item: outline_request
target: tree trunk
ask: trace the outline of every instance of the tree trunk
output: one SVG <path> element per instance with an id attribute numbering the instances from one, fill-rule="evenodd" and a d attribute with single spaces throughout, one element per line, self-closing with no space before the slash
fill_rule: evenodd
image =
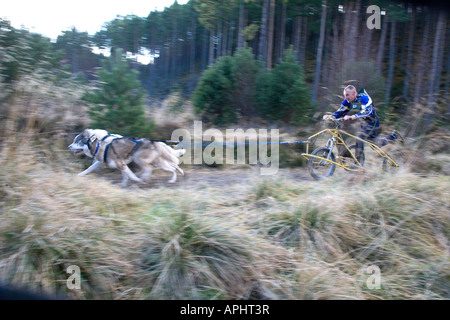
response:
<path id="1" fill-rule="evenodd" d="M 354 45 L 355 39 L 350 38 L 350 33 L 352 22 L 352 20 L 353 2 L 347 1 L 344 2 L 343 25 L 343 36 L 342 36 L 344 40 L 343 42 L 342 55 L 343 65 L 345 66 L 349 61 L 349 53 L 351 52 L 350 47 Z"/>
<path id="2" fill-rule="evenodd" d="M 191 29 L 190 50 L 190 58 L 189 63 L 190 77 L 189 88 L 191 92 L 194 88 L 195 84 L 195 75 L 194 77 L 195 71 L 196 49 L 196 37 L 197 23 L 196 25 L 197 20 L 194 15 L 192 15 L 191 20 Z"/>
<path id="3" fill-rule="evenodd" d="M 317 55 L 315 73 L 315 79 L 314 83 L 313 92 L 312 102 L 315 103 L 317 99 L 317 96 L 320 76 L 322 57 L 323 49 L 325 34 L 326 10 L 327 3 L 326 0 L 322 0 L 322 10 L 321 19 L 320 34 L 318 47 L 317 51 Z"/>
<path id="4" fill-rule="evenodd" d="M 384 20 L 382 26 L 381 34 L 379 42 L 377 57 L 376 68 L 377 71 L 380 75 L 382 72 L 382 64 L 384 56 L 385 50 L 385 44 L 387 33 L 388 26 L 387 21 L 388 23 L 388 17 L 384 15 Z"/>
<path id="5" fill-rule="evenodd" d="M 229 26 L 228 36 L 227 45 L 226 55 L 231 55 L 233 51 L 233 47 L 235 32 L 234 33 L 235 25 L 235 21 L 232 21 Z"/>
<path id="6" fill-rule="evenodd" d="M 414 98 L 413 106 L 409 108 L 418 111 L 416 112 L 411 112 L 413 117 L 409 119 L 409 132 L 406 133 L 410 136 L 414 136 L 416 131 L 416 130 L 420 129 L 420 125 L 424 116 L 425 106 L 420 105 L 420 100 L 424 94 L 423 87 L 423 83 L 424 71 L 428 69 L 429 62 L 427 58 L 428 58 L 429 54 L 429 45 L 428 40 L 431 27 L 432 21 L 430 14 L 425 12 L 424 15 L 424 24 L 422 34 L 423 34 L 420 49 L 420 54 L 417 60 L 415 73 L 416 77 L 415 81 Z"/>
<path id="7" fill-rule="evenodd" d="M 244 48 L 244 37 L 243 33 L 244 25 L 244 0 L 239 0 L 239 18 L 238 33 L 238 37 L 237 50 Z"/>
<path id="8" fill-rule="evenodd" d="M 370 61 L 371 59 L 371 52 L 370 50 L 372 46 L 373 40 L 373 36 L 375 32 L 375 30 L 373 29 L 369 29 L 366 27 L 365 29 L 364 27 L 364 32 L 365 36 L 364 37 L 365 41 L 364 50 L 364 61 Z"/>
<path id="9" fill-rule="evenodd" d="M 416 78 L 414 94 L 414 105 L 417 106 L 423 93 L 422 88 L 422 83 L 425 69 L 428 69 L 426 64 L 429 62 L 425 62 L 429 48 L 428 43 L 428 39 L 432 21 L 429 14 L 425 14 L 425 20 L 424 25 L 425 23 L 423 34 L 420 52 L 420 58 L 418 59 L 416 71 Z"/>
<path id="10" fill-rule="evenodd" d="M 209 53 L 210 35 L 209 37 L 210 32 L 205 28 L 203 29 L 202 42 L 201 40 L 202 45 L 201 64 L 201 71 L 205 70 L 207 68 L 209 61 L 208 62 L 209 57 Z"/>
<path id="11" fill-rule="evenodd" d="M 319 79 L 320 86 L 327 86 L 330 73 L 329 72 L 329 67 L 328 69 L 329 64 L 330 48 L 326 45 L 323 51 L 323 59 L 320 75 L 320 81 Z M 327 43 L 331 43 L 331 36 L 332 35 L 328 34 L 325 37 L 325 41 L 327 41 Z"/>
<path id="12" fill-rule="evenodd" d="M 284 52 L 286 45 L 285 46 L 286 34 L 286 18 L 287 4 L 283 1 L 282 0 L 281 19 L 279 26 L 280 31 L 279 48 L 279 52 L 278 57 L 279 55 L 279 61 L 283 60 L 284 56 Z"/>
<path id="13" fill-rule="evenodd" d="M 170 60 L 171 58 L 170 65 L 170 86 L 172 87 L 173 83 L 177 76 L 177 70 L 178 48 L 178 24 L 176 19 L 173 19 L 173 23 L 172 28 L 173 28 L 172 41 L 172 46 L 170 52 Z"/>
<path id="14" fill-rule="evenodd" d="M 303 17 L 303 22 L 301 42 L 300 59 L 299 61 L 303 64 L 304 68 L 306 64 L 306 49 L 307 45 L 308 27 L 308 19 L 307 17 Z"/>
<path id="15" fill-rule="evenodd" d="M 358 42 L 357 39 L 358 30 L 359 14 L 361 3 L 360 5 L 361 0 L 357 0 L 353 5 L 352 11 L 350 12 L 348 17 L 350 18 L 350 30 L 349 37 L 350 43 L 348 47 L 347 61 L 352 61 L 356 58 L 357 54 L 356 51 L 360 49 L 356 47 Z"/>
<path id="16" fill-rule="evenodd" d="M 411 68 L 413 55 L 414 41 L 415 28 L 416 22 L 415 23 L 416 15 L 416 6 L 412 4 L 412 9 L 411 20 L 409 24 L 408 39 L 408 44 L 406 62 L 405 70 L 405 74 L 403 90 L 403 94 L 402 94 L 404 99 L 407 100 L 409 96 L 409 86 L 411 75 Z"/>
<path id="17" fill-rule="evenodd" d="M 332 82 L 330 83 L 333 83 L 336 76 L 337 72 L 341 71 L 336 68 L 342 64 L 341 57 L 341 50 L 339 50 L 339 36 L 338 19 L 334 19 L 332 28 L 333 32 L 332 49 L 332 57 L 330 65 L 330 77 Z"/>
<path id="18" fill-rule="evenodd" d="M 389 62 L 388 75 L 386 87 L 385 98 L 385 104 L 388 104 L 390 99 L 392 85 L 393 83 L 393 77 L 395 61 L 395 52 L 396 48 L 395 44 L 396 22 L 392 20 L 391 25 L 390 39 L 389 46 Z"/>
<path id="19" fill-rule="evenodd" d="M 216 36 L 214 40 L 216 46 L 215 55 L 216 55 L 216 59 L 220 57 L 222 54 L 222 47 L 223 33 L 222 28 L 223 24 L 222 19 L 218 19 L 217 24 L 216 32 Z"/>
<path id="20" fill-rule="evenodd" d="M 437 69 L 436 73 L 435 86 L 435 92 L 439 92 L 440 90 L 442 76 L 443 64 L 444 64 L 445 48 L 446 36 L 447 36 L 446 32 L 447 28 L 447 19 L 448 17 L 446 12 L 442 12 L 440 13 L 444 15 L 443 21 L 442 34 L 441 39 L 438 45 L 439 50 L 438 53 Z"/>
<path id="21" fill-rule="evenodd" d="M 450 116 L 450 72 L 450 54 L 447 55 L 446 70 L 446 79 L 444 89 L 444 101 L 447 101 L 447 107 L 446 116 Z"/>
<path id="22" fill-rule="evenodd" d="M 269 15 L 268 39 L 267 48 L 268 48 L 267 53 L 267 67 L 268 69 L 272 69 L 273 57 L 274 37 L 274 27 L 275 7 L 275 0 L 270 0 Z"/>
<path id="23" fill-rule="evenodd" d="M 227 54 L 228 46 L 228 25 L 227 27 L 228 21 L 227 23 L 222 21 L 222 27 L 221 40 L 222 44 L 221 51 L 221 56 L 223 56 Z"/>
<path id="24" fill-rule="evenodd" d="M 208 66 L 211 66 L 214 62 L 214 31 L 210 30 L 209 43 L 209 51 Z"/>
<path id="25" fill-rule="evenodd" d="M 300 16 L 296 16 L 294 22 L 293 44 L 293 47 L 297 55 L 296 57 L 298 61 L 299 59 L 300 61 L 300 45 L 301 41 L 302 21 L 302 17 Z"/>
<path id="26" fill-rule="evenodd" d="M 258 48 L 258 58 L 264 63 L 266 62 L 267 56 L 267 32 L 268 20 L 269 4 L 269 0 L 264 0 L 262 9 L 262 13 L 260 31 L 259 41 Z"/>
<path id="27" fill-rule="evenodd" d="M 442 44 L 442 39 L 445 38 L 445 30 L 447 22 L 447 11 L 441 10 L 439 14 L 434 41 L 432 61 L 431 66 L 431 70 L 429 82 L 428 95 L 428 101 L 426 123 L 427 125 L 430 124 L 435 112 L 436 108 L 437 95 L 438 93 L 436 90 L 436 83 L 439 85 L 441 74 L 440 68 L 438 64 L 441 57 L 444 51 L 441 46 Z"/>

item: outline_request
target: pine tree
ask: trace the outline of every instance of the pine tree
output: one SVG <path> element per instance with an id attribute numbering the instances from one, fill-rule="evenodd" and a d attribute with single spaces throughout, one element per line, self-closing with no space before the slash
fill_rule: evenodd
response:
<path id="1" fill-rule="evenodd" d="M 154 125 L 146 120 L 143 106 L 144 100 L 144 91 L 138 78 L 138 72 L 131 69 L 127 61 L 124 57 L 122 49 L 117 49 L 111 57 L 102 63 L 102 67 L 98 73 L 100 87 L 85 96 L 85 100 L 91 103 L 89 110 L 90 117 L 93 121 L 92 125 L 97 128 L 100 128 L 127 136 L 137 136 L 144 137 L 150 134 Z"/>
<path id="2" fill-rule="evenodd" d="M 258 102 L 262 116 L 268 120 L 281 120 L 287 123 L 300 123 L 309 117 L 312 111 L 311 98 L 309 90 L 304 81 L 304 75 L 302 66 L 295 60 L 295 52 L 290 49 L 285 51 L 285 58 L 271 70 L 262 73 L 257 82 L 258 92 L 257 96 Z"/>
<path id="3" fill-rule="evenodd" d="M 202 113 L 202 120 L 210 122 L 216 125 L 223 125 L 235 122 L 237 119 L 235 107 L 234 108 L 232 97 L 233 88 L 232 67 L 233 58 L 229 56 L 224 56 L 219 59 L 203 73 L 196 88 L 193 93 L 192 97 L 192 101 L 195 107 L 196 113 Z"/>
<path id="4" fill-rule="evenodd" d="M 257 61 L 250 48 L 244 48 L 237 51 L 234 56 L 225 56 L 221 57 L 211 66 L 204 72 L 193 94 L 193 104 L 195 105 L 197 113 L 202 113 L 203 120 L 212 122 L 217 125 L 223 125 L 236 122 L 243 117 L 249 118 L 257 114 L 255 106 L 256 96 L 256 80 L 259 74 L 262 70 L 262 64 Z"/>
<path id="5" fill-rule="evenodd" d="M 256 108 L 255 104 L 256 96 L 256 80 L 258 75 L 262 70 L 262 65 L 255 57 L 251 49 L 246 46 L 245 48 L 239 50 L 234 54 L 232 64 L 232 79 L 233 87 L 231 93 L 233 104 L 237 109 L 240 116 L 247 117 L 252 117 L 256 115 Z"/>

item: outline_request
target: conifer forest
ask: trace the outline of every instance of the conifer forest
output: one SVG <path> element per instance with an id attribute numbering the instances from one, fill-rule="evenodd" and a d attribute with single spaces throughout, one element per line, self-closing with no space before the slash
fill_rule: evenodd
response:
<path id="1" fill-rule="evenodd" d="M 71 30 L 62 31 L 54 43 L 38 34 L 12 28 L 8 21 L 2 20 L 0 44 L 3 53 L 0 58 L 2 82 L 7 90 L 14 81 L 31 71 L 42 68 L 64 77 L 91 82 L 99 78 L 97 72 L 106 58 L 100 51 L 107 52 L 106 56 L 118 49 L 127 56 L 140 81 L 139 88 L 144 90 L 151 98 L 161 98 L 175 91 L 182 92 L 184 97 L 193 99 L 199 112 L 204 111 L 206 119 L 212 120 L 224 115 L 218 124 L 238 121 L 242 117 L 262 117 L 270 120 L 311 121 L 310 117 L 317 112 L 330 111 L 341 102 L 343 87 L 348 84 L 364 87 L 372 97 L 379 113 L 396 121 L 420 117 L 425 124 L 447 122 L 450 111 L 449 87 L 450 81 L 450 68 L 448 12 L 445 4 L 401 1 L 332 0 L 192 0 L 183 6 L 175 3 L 163 11 L 151 11 L 147 17 L 126 16 L 105 22 L 104 27 L 93 35 L 77 31 L 76 26 Z M 207 79 L 200 81 L 209 67 L 213 77 L 225 74 L 225 81 L 220 88 L 210 88 L 212 99 L 221 99 L 221 105 L 209 110 L 195 90 L 207 85 Z M 217 66 L 225 56 L 230 58 L 230 72 L 226 71 L 226 66 Z M 144 53 L 151 63 L 140 63 L 136 57 Z M 220 96 L 220 91 L 227 91 L 225 102 Z M 276 75 L 277 71 L 286 78 Z M 267 72 L 272 73 L 268 80 Z"/>

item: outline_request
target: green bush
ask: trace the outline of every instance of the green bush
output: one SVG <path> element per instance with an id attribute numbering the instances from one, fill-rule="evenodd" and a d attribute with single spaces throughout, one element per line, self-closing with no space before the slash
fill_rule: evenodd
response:
<path id="1" fill-rule="evenodd" d="M 303 70 L 300 64 L 295 61 L 295 56 L 292 50 L 286 50 L 284 60 L 275 66 L 273 70 L 269 70 L 261 74 L 258 83 L 258 101 L 263 117 L 268 120 L 281 120 L 287 123 L 295 124 L 308 122 L 303 119 L 310 119 L 307 117 L 313 113 L 310 94 L 304 80 Z"/>
<path id="2" fill-rule="evenodd" d="M 283 121 L 287 123 L 295 124 L 307 122 L 301 120 L 308 119 L 313 110 L 310 100 L 310 95 L 304 81 L 303 69 L 300 64 L 295 61 L 293 50 L 286 50 L 285 59 L 272 70 L 266 70 L 249 49 L 245 48 L 236 52 L 233 56 L 225 56 L 218 59 L 215 64 L 204 72 L 193 94 L 193 102 L 196 112 L 202 115 L 202 120 L 211 122 L 216 125 L 224 125 L 237 122 L 241 118 L 246 118 L 258 116 L 270 121 Z"/>
<path id="3" fill-rule="evenodd" d="M 202 120 L 210 122 L 217 125 L 223 125 L 235 122 L 237 119 L 231 95 L 232 93 L 232 61 L 232 57 L 228 56 L 225 56 L 218 59 L 215 64 L 209 67 L 203 74 L 199 81 L 199 83 L 193 93 L 192 100 L 197 114 L 202 114 Z"/>
<path id="4" fill-rule="evenodd" d="M 256 88 L 257 75 L 262 71 L 262 66 L 258 60 L 257 61 L 250 49 L 247 48 L 237 51 L 233 57 L 232 64 L 233 88 L 233 92 L 232 96 L 234 104 L 238 110 L 239 114 L 246 117 L 251 117 L 257 114 L 256 106 L 257 86 Z"/>

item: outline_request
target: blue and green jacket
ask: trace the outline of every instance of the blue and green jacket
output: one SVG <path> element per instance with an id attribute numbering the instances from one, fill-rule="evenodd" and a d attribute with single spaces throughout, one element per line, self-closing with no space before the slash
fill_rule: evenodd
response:
<path id="1" fill-rule="evenodd" d="M 360 112 L 354 115 L 357 118 L 361 118 L 369 122 L 376 121 L 378 117 L 377 115 L 371 98 L 363 88 L 358 93 L 355 100 L 351 102 L 344 100 L 339 108 L 336 112 L 332 114 L 335 118 L 339 118 L 343 117 L 352 110 L 360 110 Z"/>

